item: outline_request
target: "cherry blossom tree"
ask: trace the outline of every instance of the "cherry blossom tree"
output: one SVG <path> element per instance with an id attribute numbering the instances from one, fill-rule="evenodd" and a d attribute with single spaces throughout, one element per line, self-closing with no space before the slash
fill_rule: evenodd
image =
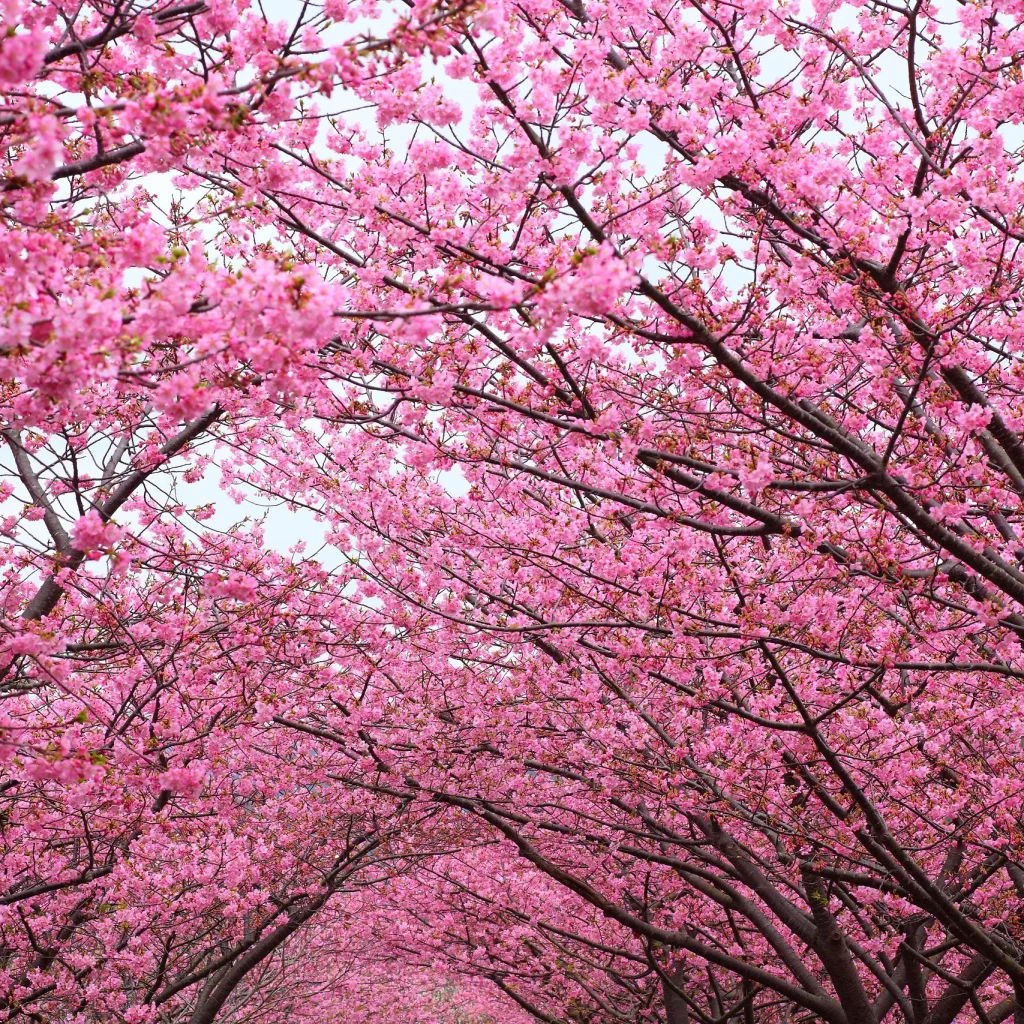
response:
<path id="1" fill-rule="evenodd" d="M 241 1020 L 470 1017 L 557 1022 L 1024 1022 L 1022 764 L 1024 452 L 1019 310 L 1024 234 L 1024 29 L 1015 3 L 732 2 L 304 3 L 284 13 L 245 3 L 69 6 L 9 0 L 0 52 L 3 99 L 4 602 L 0 768 L 4 854 L 0 963 L 6 1019 Z M 280 502 L 316 516 L 336 565 L 275 545 L 258 523 L 216 527 L 213 475 L 229 497 Z"/>

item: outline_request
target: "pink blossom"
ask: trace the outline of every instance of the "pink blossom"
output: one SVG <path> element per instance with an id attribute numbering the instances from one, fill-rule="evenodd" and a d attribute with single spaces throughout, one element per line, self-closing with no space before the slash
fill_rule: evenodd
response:
<path id="1" fill-rule="evenodd" d="M 92 509 L 75 522 L 72 533 L 72 538 L 76 548 L 80 551 L 91 552 L 110 548 L 124 536 L 125 530 L 104 519 L 98 511 Z"/>

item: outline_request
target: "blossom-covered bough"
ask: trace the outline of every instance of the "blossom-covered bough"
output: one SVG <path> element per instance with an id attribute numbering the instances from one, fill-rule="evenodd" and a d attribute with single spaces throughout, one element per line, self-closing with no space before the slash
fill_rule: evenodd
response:
<path id="1" fill-rule="evenodd" d="M 4 153 L 2 275 L 4 613 L 0 718 L 0 998 L 4 1019 L 164 1021 L 351 1019 L 854 1024 L 1024 1021 L 1022 779 L 1024 759 L 1024 411 L 1019 313 L 1024 234 L 1024 9 L 1011 3 L 522 2 L 124 5 L 9 2 L 0 53 Z M 312 512 L 332 556 L 310 557 L 268 520 L 224 529 L 224 494 Z"/>

